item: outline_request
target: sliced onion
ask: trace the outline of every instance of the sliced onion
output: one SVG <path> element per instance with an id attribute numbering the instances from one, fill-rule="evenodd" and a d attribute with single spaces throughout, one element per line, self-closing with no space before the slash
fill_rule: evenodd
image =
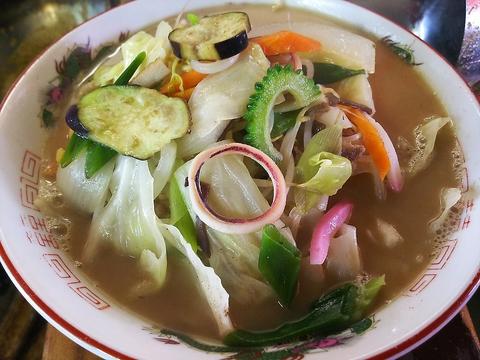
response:
<path id="1" fill-rule="evenodd" d="M 282 154 L 282 158 L 281 169 L 286 170 L 288 166 L 291 157 L 293 157 L 293 150 L 298 132 L 300 127 L 301 123 L 306 121 L 310 119 L 310 117 L 305 115 L 310 109 L 315 107 L 319 105 L 325 104 L 325 99 L 322 97 L 302 109 L 297 116 L 295 126 L 288 131 L 285 135 L 282 141 L 280 148 L 280 153 Z"/>
<path id="2" fill-rule="evenodd" d="M 207 74 L 212 74 L 217 73 L 226 69 L 235 63 L 239 59 L 240 53 L 229 58 L 212 62 L 202 62 L 195 60 L 191 60 L 190 64 L 191 64 L 192 69 L 200 73 Z"/>
<path id="3" fill-rule="evenodd" d="M 233 234 L 242 234 L 254 232 L 260 230 L 264 225 L 275 223 L 282 215 L 286 204 L 287 190 L 285 180 L 280 170 L 273 160 L 265 154 L 257 149 L 248 145 L 237 143 L 231 143 L 218 146 L 205 150 L 199 154 L 193 159 L 188 175 L 189 193 L 192 203 L 193 210 L 196 214 L 205 224 L 214 229 L 221 232 Z M 201 188 L 200 175 L 201 170 L 206 161 L 217 156 L 226 156 L 224 155 L 237 154 L 246 156 L 257 162 L 265 169 L 272 181 L 273 189 L 273 200 L 270 208 L 262 214 L 254 218 L 249 219 L 233 218 L 227 218 L 211 209 L 206 200 Z"/>
<path id="4" fill-rule="evenodd" d="M 340 111 L 340 115 L 339 124 L 343 127 L 341 128 L 348 129 L 353 128 L 354 126 L 350 120 L 348 118 L 345 113 L 341 110 Z"/>
<path id="5" fill-rule="evenodd" d="M 302 213 L 298 211 L 297 207 L 293 207 L 290 212 L 288 216 L 289 220 L 289 226 L 291 230 L 294 237 L 296 237 L 300 226 L 301 221 L 303 217 Z"/>
<path id="6" fill-rule="evenodd" d="M 166 145 L 162 148 L 159 161 L 152 175 L 154 179 L 154 185 L 153 183 L 154 193 L 154 198 L 156 199 L 162 191 L 168 182 L 172 174 L 176 158 L 177 150 L 177 144 L 173 141 Z"/>
<path id="7" fill-rule="evenodd" d="M 295 164 L 293 156 L 291 156 L 288 163 L 285 174 L 285 179 L 287 186 L 287 195 L 293 182 L 295 173 Z"/>
<path id="8" fill-rule="evenodd" d="M 313 125 L 313 120 L 308 120 L 310 121 L 305 122 L 303 138 L 303 143 L 305 149 L 307 145 L 310 141 L 312 137 Z"/>
<path id="9" fill-rule="evenodd" d="M 404 180 L 399 163 L 398 156 L 395 150 L 395 148 L 390 138 L 387 133 L 381 125 L 372 118 L 366 114 L 365 115 L 374 125 L 377 130 L 379 135 L 383 141 L 390 163 L 390 169 L 387 175 L 388 184 L 393 191 L 398 192 L 402 190 L 404 184 Z"/>
<path id="10" fill-rule="evenodd" d="M 306 69 L 306 77 L 313 79 L 314 75 L 314 66 L 312 61 L 308 59 L 301 58 L 301 63 Z"/>
<path id="11" fill-rule="evenodd" d="M 331 240 L 345 222 L 350 218 L 354 204 L 347 202 L 339 202 L 322 216 L 315 226 L 312 237 L 310 247 L 310 264 L 323 264 L 327 256 Z"/>
<path id="12" fill-rule="evenodd" d="M 290 162 L 290 158 L 293 158 L 293 150 L 295 143 L 297 134 L 299 130 L 301 123 L 299 120 L 304 115 L 300 116 L 303 111 L 302 111 L 297 118 L 295 126 L 288 131 L 285 135 L 282 141 L 280 148 L 280 152 L 282 155 L 282 159 L 281 168 L 286 171 Z"/>

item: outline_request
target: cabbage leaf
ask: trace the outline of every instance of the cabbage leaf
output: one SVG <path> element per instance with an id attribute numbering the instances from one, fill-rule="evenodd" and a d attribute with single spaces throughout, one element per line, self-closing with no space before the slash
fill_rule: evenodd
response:
<path id="1" fill-rule="evenodd" d="M 225 70 L 207 77 L 196 86 L 189 101 L 192 118 L 191 132 L 183 137 L 178 144 L 181 157 L 185 158 L 198 153 L 217 140 L 228 125 L 230 120 L 242 117 L 245 112 L 249 98 L 254 92 L 255 83 L 259 81 L 265 76 L 270 64 L 260 47 L 254 44 L 242 53 L 236 63 Z"/>
<path id="2" fill-rule="evenodd" d="M 429 223 L 429 228 L 432 233 L 434 233 L 441 229 L 448 217 L 451 211 L 460 200 L 462 196 L 461 190 L 457 188 L 443 188 L 441 195 L 441 213 L 434 219 Z"/>
<path id="3" fill-rule="evenodd" d="M 174 169 L 174 165 L 176 160 L 177 148 L 176 144 L 173 140 L 162 148 L 160 152 L 160 158 L 155 169 L 153 173 L 154 183 L 154 198 L 157 198 L 170 179 Z"/>
<path id="4" fill-rule="evenodd" d="M 358 75 L 353 77 L 348 78 L 337 83 L 334 87 L 340 97 L 357 103 L 365 106 L 371 109 L 375 114 L 375 107 L 373 97 L 372 89 L 370 84 L 368 80 L 368 75 Z"/>
<path id="5" fill-rule="evenodd" d="M 237 235 L 226 234 L 207 227 L 211 250 L 210 264 L 222 280 L 223 284 L 233 299 L 244 304 L 252 304 L 261 302 L 274 296 L 272 289 L 264 280 L 258 268 L 261 232 Z M 270 206 L 252 179 L 240 156 L 236 155 L 230 155 L 211 159 L 203 166 L 201 180 L 216 190 L 209 193 L 208 198 L 209 204 L 217 211 L 228 217 L 253 217 L 262 213 Z M 175 177 L 184 198 L 187 207 L 192 218 L 196 217 L 191 205 L 188 189 L 184 184 L 191 162 L 187 162 L 175 172 Z"/>
<path id="6" fill-rule="evenodd" d="M 169 194 L 168 192 L 170 211 L 170 224 L 176 226 L 187 242 L 191 245 L 195 253 L 198 249 L 198 242 L 195 224 L 193 220 L 188 211 L 178 184 L 173 178 L 169 185 Z"/>
<path id="7" fill-rule="evenodd" d="M 204 265 L 191 246 L 180 233 L 179 229 L 172 225 L 163 224 L 158 220 L 158 225 L 167 242 L 185 256 L 190 263 L 197 281 L 196 284 L 205 297 L 210 307 L 217 324 L 220 336 L 224 336 L 234 329 L 229 316 L 229 296 L 224 288 L 220 279 L 212 268 Z"/>
<path id="8" fill-rule="evenodd" d="M 317 176 L 310 185 L 320 186 L 320 190 L 312 191 L 304 186 L 294 188 L 294 195 L 296 207 L 299 212 L 304 214 L 314 207 L 324 195 L 329 195 L 325 193 L 322 194 L 322 190 L 329 190 L 328 193 L 336 192 L 343 184 L 337 183 L 341 186 L 335 191 L 335 184 L 329 181 L 333 186 L 327 186 L 322 189 L 322 184 L 325 179 L 325 175 L 334 174 L 334 172 L 330 172 L 327 168 L 321 169 L 321 163 L 312 166 L 311 159 L 317 157 L 317 161 L 320 153 L 327 152 L 334 155 L 341 153 L 341 146 L 342 128 L 339 124 L 328 127 L 314 135 L 306 147 L 297 164 L 296 169 L 295 181 L 299 184 L 303 184 Z M 344 165 L 345 176 L 348 173 L 348 165 Z M 350 174 L 351 172 L 351 164 L 350 166 Z"/>
<path id="9" fill-rule="evenodd" d="M 168 35 L 172 28 L 167 22 L 161 21 L 157 28 L 155 37 L 143 31 L 137 32 L 121 45 L 121 50 L 122 60 L 114 65 L 106 64 L 102 65 L 95 73 L 93 77 L 94 83 L 98 86 L 102 86 L 113 83 L 140 52 L 145 51 L 147 56 L 145 61 L 141 65 L 135 74 L 138 74 L 157 60 L 166 61 L 167 57 L 171 52 L 171 48 L 168 39 Z"/>
<path id="10" fill-rule="evenodd" d="M 446 117 L 442 118 L 438 118 L 428 119 L 425 123 L 417 127 L 414 131 L 415 141 L 416 141 L 415 148 L 415 153 L 409 162 L 407 171 L 410 176 L 413 176 L 427 167 L 430 162 L 438 133 L 445 125 L 452 124 L 451 118 Z"/>
<path id="11" fill-rule="evenodd" d="M 305 166 L 310 169 L 303 168 L 303 173 L 311 172 L 317 169 L 316 174 L 306 181 L 298 185 L 297 186 L 310 192 L 331 196 L 336 194 L 338 191 L 350 177 L 352 173 L 352 167 L 350 162 L 347 158 L 327 152 L 322 151 L 308 159 L 308 165 Z"/>
<path id="12" fill-rule="evenodd" d="M 109 245 L 116 249 L 119 253 L 139 259 L 140 266 L 147 276 L 133 290 L 134 295 L 143 295 L 157 290 L 164 284 L 167 267 L 167 262 L 165 241 L 156 223 L 157 219 L 154 211 L 153 188 L 153 178 L 148 167 L 147 161 L 142 161 L 126 156 L 118 156 L 116 167 L 110 185 L 112 195 L 105 207 L 100 207 L 95 210 L 87 242 L 85 246 L 83 256 L 85 261 L 92 260 L 99 245 Z"/>
<path id="13" fill-rule="evenodd" d="M 57 171 L 56 182 L 58 188 L 62 193 L 65 200 L 76 209 L 82 212 L 91 214 L 98 206 L 103 205 L 108 192 L 108 187 L 113 173 L 114 161 L 110 161 L 107 165 L 103 167 L 90 178 L 86 178 L 85 169 L 86 156 L 87 152 L 84 150 L 81 154 L 66 167 L 59 166 Z"/>

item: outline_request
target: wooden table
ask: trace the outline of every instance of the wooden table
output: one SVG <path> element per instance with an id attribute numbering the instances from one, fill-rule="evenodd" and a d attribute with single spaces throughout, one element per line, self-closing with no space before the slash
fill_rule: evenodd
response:
<path id="1" fill-rule="evenodd" d="M 82 360 L 98 360 L 100 358 L 85 350 L 71 341 L 55 329 L 49 324 L 46 331 L 43 353 L 43 360 L 65 360 L 69 359 Z"/>

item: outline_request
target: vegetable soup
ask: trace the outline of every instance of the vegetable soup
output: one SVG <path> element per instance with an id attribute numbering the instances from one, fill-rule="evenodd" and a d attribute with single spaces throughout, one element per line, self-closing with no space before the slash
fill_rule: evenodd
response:
<path id="1" fill-rule="evenodd" d="M 43 179 L 37 204 L 49 218 L 48 224 L 81 270 L 115 301 L 160 328 L 173 330 L 205 341 L 240 347 L 265 346 L 318 335 L 326 336 L 348 330 L 402 293 L 426 267 L 459 213 L 458 154 L 453 124 L 433 91 L 422 79 L 412 49 L 389 38 L 379 39 L 326 18 L 296 9 L 253 5 L 227 6 L 184 14 L 132 35 L 118 45 L 110 45 L 89 53 L 74 80 L 60 85 L 62 97 L 51 100 L 49 110 L 55 117 L 44 152 Z M 86 51 L 76 50 L 71 56 L 85 56 Z"/>

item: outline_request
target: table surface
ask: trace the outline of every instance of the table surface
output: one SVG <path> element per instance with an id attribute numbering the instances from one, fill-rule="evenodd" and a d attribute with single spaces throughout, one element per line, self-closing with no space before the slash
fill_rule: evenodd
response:
<path id="1" fill-rule="evenodd" d="M 0 99 L 16 77 L 37 53 L 79 23 L 121 2 L 114 0 L 24 0 L 10 3 L 15 5 L 4 7 L 0 15 L 0 73 L 4 76 L 0 77 Z M 59 360 L 78 359 L 90 360 L 98 358 L 76 345 L 50 326 L 38 315 L 18 293 L 0 267 L 0 359 L 24 359 L 29 360 L 38 359 Z M 406 355 L 403 359 L 413 360 L 434 359 L 456 359 L 467 360 L 480 359 L 480 346 L 475 328 L 480 329 L 480 294 L 477 294 L 470 302 L 468 306 L 435 336 L 417 349 Z M 354 0 L 362 5 L 385 12 L 387 16 L 399 16 L 388 12 L 384 0 Z"/>

